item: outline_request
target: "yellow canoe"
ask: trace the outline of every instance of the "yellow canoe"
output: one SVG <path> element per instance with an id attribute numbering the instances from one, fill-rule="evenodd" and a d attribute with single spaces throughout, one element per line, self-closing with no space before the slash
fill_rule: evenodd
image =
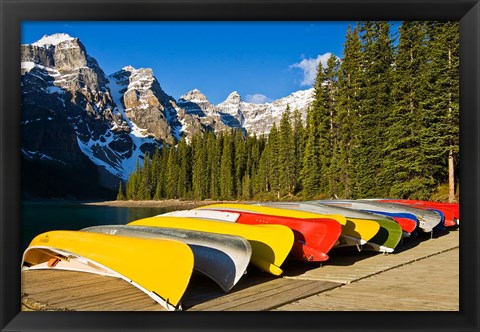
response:
<path id="1" fill-rule="evenodd" d="M 224 234 L 241 236 L 250 242 L 252 250 L 251 263 L 263 270 L 277 276 L 283 273 L 280 267 L 283 263 L 288 255 L 294 243 L 294 235 L 291 229 L 282 225 L 248 225 L 210 220 L 202 219 L 179 217 L 167 217 L 153 217 L 137 220 L 130 223 L 128 225 L 161 227 L 185 229 Z"/>
<path id="2" fill-rule="evenodd" d="M 188 245 L 178 241 L 162 239 L 144 239 L 75 231 L 51 231 L 39 235 L 34 238 L 24 253 L 22 263 L 22 269 L 46 269 L 53 268 L 102 274 L 121 278 L 131 283 L 169 310 L 181 310 L 180 301 L 188 285 L 194 267 L 194 257 L 192 251 Z"/>
<path id="3" fill-rule="evenodd" d="M 368 220 L 356 220 L 346 219 L 345 216 L 338 214 L 322 214 L 290 209 L 247 204 L 231 203 L 220 203 L 200 207 L 195 209 L 206 209 L 232 211 L 247 211 L 251 212 L 277 216 L 291 217 L 304 219 L 317 218 L 330 218 L 338 221 L 342 226 L 341 244 L 354 245 L 363 245 L 371 239 L 378 233 L 380 226 L 377 222 Z"/>

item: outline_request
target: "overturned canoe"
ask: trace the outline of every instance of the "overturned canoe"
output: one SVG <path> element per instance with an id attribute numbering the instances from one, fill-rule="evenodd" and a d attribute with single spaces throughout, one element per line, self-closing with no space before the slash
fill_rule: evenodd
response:
<path id="1" fill-rule="evenodd" d="M 327 218 L 337 220 L 342 226 L 342 233 L 339 239 L 342 245 L 357 246 L 365 244 L 376 235 L 380 227 L 378 223 L 371 221 L 364 221 L 360 222 L 347 220 L 344 216 L 337 214 L 323 214 L 271 207 L 265 206 L 244 204 L 228 203 L 219 203 L 200 207 L 196 209 L 223 210 L 227 210 L 237 212 L 252 212 L 275 216 L 291 217 L 304 219 L 321 218 Z"/>
<path id="2" fill-rule="evenodd" d="M 364 213 L 354 210 L 342 208 L 326 206 L 315 202 L 269 202 L 267 203 L 261 203 L 258 205 L 289 209 L 301 211 L 325 214 L 338 214 L 342 215 L 348 220 L 352 222 L 360 222 L 365 221 L 369 222 L 373 221 L 379 224 L 380 227 L 378 233 L 361 248 L 364 249 L 387 253 L 393 252 L 394 248 L 398 245 L 402 237 L 402 228 L 394 221 L 385 217 L 380 216 L 369 213 Z"/>
<path id="3" fill-rule="evenodd" d="M 377 221 L 384 220 L 394 221 L 399 224 L 402 230 L 405 234 L 407 236 L 414 231 L 418 223 L 418 219 L 414 215 L 403 213 L 405 214 L 384 213 L 374 212 L 363 210 L 358 210 L 349 208 L 323 204 L 318 201 L 307 201 L 306 204 L 312 204 L 317 206 L 328 211 L 337 211 L 337 213 L 343 213 L 346 217 L 356 219 L 356 218 L 363 219 L 369 219 Z"/>
<path id="4" fill-rule="evenodd" d="M 295 239 L 294 244 L 290 253 L 290 257 L 294 259 L 315 262 L 320 262 L 328 260 L 328 253 L 338 240 L 341 233 L 341 226 L 336 220 L 327 218 L 307 219 L 303 219 L 290 217 L 274 216 L 242 211 L 235 212 L 227 210 L 184 210 L 167 213 L 158 217 L 171 216 L 210 219 L 254 225 L 259 224 L 275 224 L 284 225 L 292 229 Z"/>
<path id="5" fill-rule="evenodd" d="M 330 200 L 326 201 L 319 201 L 321 204 L 330 205 L 350 208 L 359 210 L 363 210 L 393 213 L 410 213 L 416 216 L 419 220 L 418 227 L 425 232 L 432 232 L 433 228 L 442 222 L 442 215 L 434 211 L 424 210 L 398 204 L 368 200 Z"/>
<path id="6" fill-rule="evenodd" d="M 243 237 L 228 235 L 181 229 L 139 226 L 113 225 L 107 225 L 103 226 L 96 226 L 82 229 L 82 231 L 141 238 L 158 239 L 168 239 L 175 240 L 188 244 L 194 255 L 194 269 L 206 275 L 214 281 L 227 293 L 240 279 L 245 273 L 251 257 L 251 247 L 249 242 Z"/>
<path id="7" fill-rule="evenodd" d="M 283 273 L 280 267 L 285 260 L 293 246 L 294 238 L 293 231 L 286 226 L 278 225 L 247 225 L 210 220 L 178 217 L 151 217 L 134 221 L 128 224 L 130 226 L 150 226 L 168 228 L 175 228 L 239 236 L 243 237 L 249 241 L 252 249 L 251 262 L 259 268 L 274 275 L 279 275 Z"/>
<path id="8" fill-rule="evenodd" d="M 194 258 L 192 251 L 189 246 L 179 241 L 143 239 L 75 231 L 51 231 L 36 236 L 24 252 L 22 262 L 22 269 L 60 269 L 93 273 L 117 277 L 125 280 L 144 292 L 168 310 L 181 310 L 180 301 L 187 287 L 193 270 Z"/>
<path id="9" fill-rule="evenodd" d="M 401 212 L 389 212 L 374 210 L 359 210 L 351 209 L 349 210 L 368 213 L 383 216 L 391 218 L 401 226 L 403 230 L 409 234 L 416 234 L 416 230 L 419 225 L 419 220 L 417 216 L 411 213 Z"/>
<path id="10" fill-rule="evenodd" d="M 396 203 L 413 207 L 418 208 L 425 209 L 440 210 L 444 214 L 445 218 L 445 226 L 448 227 L 458 226 L 460 221 L 459 207 L 459 203 L 434 202 L 419 200 L 393 199 L 377 199 L 381 202 L 385 202 Z"/>

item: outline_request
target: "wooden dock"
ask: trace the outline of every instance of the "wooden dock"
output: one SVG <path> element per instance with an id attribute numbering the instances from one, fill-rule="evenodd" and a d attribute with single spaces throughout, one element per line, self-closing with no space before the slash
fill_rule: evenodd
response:
<path id="1" fill-rule="evenodd" d="M 459 230 L 453 230 L 431 238 L 425 234 L 416 238 L 408 239 L 398 246 L 395 252 L 387 255 L 363 251 L 332 251 L 328 261 L 322 267 L 315 263 L 289 262 L 283 265 L 284 277 L 274 277 L 252 268 L 229 293 L 224 293 L 212 281 L 200 274 L 194 274 L 182 300 L 183 311 L 253 311 L 276 310 L 280 311 L 333 310 L 358 310 L 459 311 Z M 116 278 L 71 271 L 39 270 L 35 271 L 22 271 L 22 310 L 87 311 L 164 311 L 162 307 L 145 294 L 125 281 Z"/>

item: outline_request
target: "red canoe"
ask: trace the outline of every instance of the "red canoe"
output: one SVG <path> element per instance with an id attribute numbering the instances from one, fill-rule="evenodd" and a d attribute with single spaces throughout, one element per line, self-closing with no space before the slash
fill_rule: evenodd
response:
<path id="1" fill-rule="evenodd" d="M 221 211 L 239 213 L 240 217 L 237 220 L 238 223 L 249 224 L 278 224 L 288 226 L 294 233 L 295 241 L 289 257 L 299 260 L 320 262 L 325 261 L 329 258 L 327 254 L 337 242 L 341 234 L 342 230 L 340 223 L 333 219 L 326 218 L 304 219 L 290 217 L 276 216 L 224 209 L 217 209 Z"/>
<path id="2" fill-rule="evenodd" d="M 417 226 L 417 222 L 416 220 L 404 217 L 389 216 L 393 219 L 393 220 L 399 224 L 403 231 L 409 234 L 410 234 L 414 231 Z"/>
<path id="3" fill-rule="evenodd" d="M 458 226 L 460 218 L 459 209 L 459 204 L 457 203 L 432 202 L 428 201 L 416 200 L 394 199 L 382 199 L 381 201 L 396 203 L 400 204 L 409 205 L 417 208 L 426 209 L 435 209 L 440 211 L 444 214 L 445 218 L 445 226 L 447 227 Z"/>

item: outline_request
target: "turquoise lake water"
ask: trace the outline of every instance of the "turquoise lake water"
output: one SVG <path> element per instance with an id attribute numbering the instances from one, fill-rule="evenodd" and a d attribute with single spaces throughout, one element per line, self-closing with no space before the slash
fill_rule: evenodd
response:
<path id="1" fill-rule="evenodd" d="M 124 224 L 137 219 L 148 217 L 171 211 L 173 209 L 163 208 L 153 208 L 137 207 L 133 208 L 97 206 L 85 205 L 78 202 L 29 202 L 22 204 L 21 216 L 22 250 L 26 249 L 31 240 L 37 235 L 44 232 L 54 230 L 79 230 L 86 227 L 101 225 Z"/>

